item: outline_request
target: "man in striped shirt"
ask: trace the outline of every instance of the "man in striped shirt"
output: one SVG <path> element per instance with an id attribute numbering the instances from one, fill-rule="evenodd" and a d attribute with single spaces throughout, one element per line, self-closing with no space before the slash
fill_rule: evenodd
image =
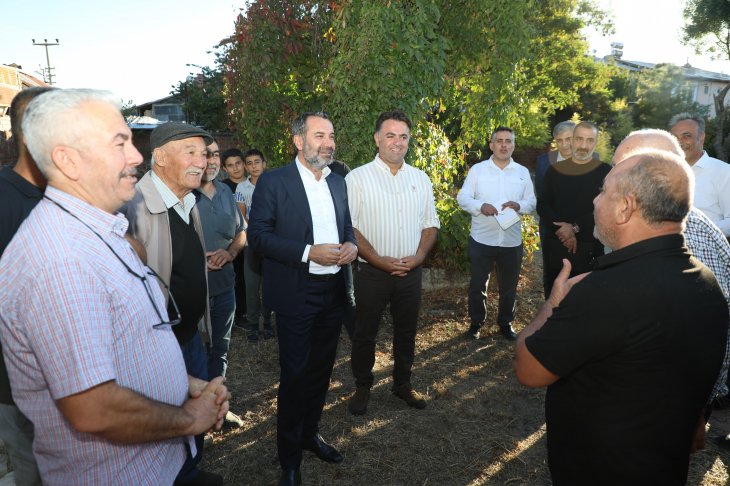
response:
<path id="1" fill-rule="evenodd" d="M 152 274 L 124 238 L 128 222 L 116 209 L 135 196 L 136 168 L 143 159 L 132 143 L 132 134 L 121 115 L 119 99 L 111 93 L 92 90 L 53 90 L 34 99 L 27 107 L 22 125 L 27 146 L 48 184 L 43 200 L 32 211 L 0 259 L 0 333 L 16 405 L 35 425 L 33 448 L 44 485 L 86 485 L 119 484 L 151 485 L 172 484 L 185 456 L 183 436 L 197 434 L 221 424 L 228 407 L 228 394 L 220 378 L 209 383 L 188 376 L 164 306 L 164 297 Z"/>
<path id="2" fill-rule="evenodd" d="M 415 339 L 420 308 L 422 283 L 422 264 L 436 240 L 437 231 L 440 226 L 435 207 L 431 181 L 425 173 L 404 163 L 410 138 L 411 122 L 402 110 L 383 112 L 376 121 L 374 139 L 379 151 L 373 161 L 352 171 L 346 178 L 351 217 L 359 250 L 359 265 L 354 277 L 357 323 L 352 348 L 351 362 L 357 390 L 348 408 L 352 414 L 361 415 L 366 412 L 374 377 L 372 372 L 375 359 L 375 340 L 384 309 L 389 304 L 394 327 L 393 350 L 394 363 L 392 392 L 412 407 L 423 409 L 427 405 L 422 396 L 412 388 L 410 381 L 415 349 Z"/>

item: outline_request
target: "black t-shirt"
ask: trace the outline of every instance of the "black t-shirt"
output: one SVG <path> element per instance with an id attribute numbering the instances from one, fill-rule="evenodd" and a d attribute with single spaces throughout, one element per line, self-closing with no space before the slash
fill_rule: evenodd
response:
<path id="1" fill-rule="evenodd" d="M 548 457 L 554 485 L 685 485 L 687 475 L 692 434 L 717 378 L 724 358 L 728 327 L 728 307 L 717 280 L 709 269 L 691 255 L 685 246 L 683 234 L 675 234 L 648 239 L 598 258 L 594 272 L 574 287 L 541 329 L 525 340 L 526 347 L 544 367 L 561 378 L 548 387 L 546 406 Z"/>
<path id="2" fill-rule="evenodd" d="M 219 182 L 221 182 L 226 185 L 230 188 L 232 193 L 235 194 L 238 183 L 237 183 L 233 181 L 229 178 L 228 178 L 223 180 Z"/>
<path id="3" fill-rule="evenodd" d="M 170 282 L 170 293 L 174 298 L 182 319 L 180 323 L 171 327 L 180 345 L 185 345 L 197 334 L 198 330 L 197 324 L 205 312 L 207 296 L 206 268 L 204 264 L 205 258 L 205 252 L 196 231 L 191 216 L 187 225 L 175 210 L 171 208 L 168 212 L 172 249 L 172 262 Z M 175 312 L 171 298 L 168 303 L 168 313 L 171 319 L 175 318 Z"/>
<path id="4" fill-rule="evenodd" d="M 15 172 L 11 166 L 5 166 L 0 171 L 0 256 L 1 256 L 23 222 L 43 197 L 44 190 L 34 185 Z M 0 357 L 0 404 L 14 405 L 10 384 L 4 361 Z"/>
<path id="5" fill-rule="evenodd" d="M 599 193 L 605 177 L 610 171 L 612 167 L 595 158 L 584 164 L 576 164 L 571 158 L 556 163 L 549 167 L 544 177 L 536 208 L 544 228 L 544 237 L 557 240 L 555 233 L 559 228 L 553 222 L 564 222 L 578 225 L 580 230 L 576 237 L 577 241 L 598 242 L 593 235 L 594 226 L 593 207 L 593 201 Z"/>

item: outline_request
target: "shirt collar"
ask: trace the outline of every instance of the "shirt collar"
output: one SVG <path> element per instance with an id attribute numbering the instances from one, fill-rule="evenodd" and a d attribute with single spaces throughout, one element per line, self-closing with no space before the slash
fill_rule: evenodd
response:
<path id="1" fill-rule="evenodd" d="M 561 161 L 566 160 L 558 150 L 558 153 L 556 162 L 560 162 Z"/>
<path id="2" fill-rule="evenodd" d="M 216 179 L 215 178 L 212 182 L 215 189 L 215 192 L 212 201 L 216 199 L 221 197 L 222 188 L 224 187 L 223 184 Z M 202 196 L 209 197 L 198 188 L 193 191 L 194 192 L 200 194 L 201 198 Z M 198 199 L 196 197 L 196 203 Z"/>
<path id="3" fill-rule="evenodd" d="M 195 196 L 192 191 L 187 194 L 183 197 L 183 204 L 180 200 L 155 173 L 154 171 L 151 171 L 151 178 L 154 184 L 161 196 L 165 204 L 168 209 L 172 208 L 180 203 L 186 211 L 189 213 L 196 201 Z"/>
<path id="4" fill-rule="evenodd" d="M 634 258 L 650 253 L 663 250 L 686 247 L 684 234 L 678 233 L 676 234 L 664 235 L 643 240 L 623 248 L 597 258 L 592 263 L 595 270 L 600 270 L 614 266 Z"/>
<path id="5" fill-rule="evenodd" d="M 107 235 L 113 233 L 123 238 L 128 227 L 128 221 L 122 214 L 117 212 L 111 214 L 99 208 L 89 204 L 67 193 L 50 186 L 45 190 L 45 196 L 53 201 L 51 204 L 60 206 L 89 226 L 101 235 Z"/>
<path id="6" fill-rule="evenodd" d="M 374 162 L 376 167 L 383 171 L 391 172 L 391 168 L 378 156 L 380 155 L 376 155 L 373 161 Z M 406 164 L 404 160 L 404 162 L 398 170 L 399 173 L 405 171 Z"/>
<path id="7" fill-rule="evenodd" d="M 502 170 L 495 164 L 493 160 L 493 156 L 489 156 L 491 157 L 487 160 L 487 165 L 488 167 L 492 167 L 498 170 Z M 510 156 L 510 161 L 506 167 L 505 166 L 504 170 L 509 169 L 513 170 L 516 168 L 513 160 Z"/>
<path id="8" fill-rule="evenodd" d="M 298 155 L 295 159 L 300 175 L 303 179 L 308 178 L 309 181 L 319 182 L 323 180 L 332 172 L 329 167 L 325 166 L 322 171 L 322 176 L 320 181 L 317 181 L 313 172 L 307 168 L 299 161 Z"/>
<path id="9" fill-rule="evenodd" d="M 23 193 L 26 197 L 39 199 L 42 198 L 44 190 L 31 183 L 13 170 L 15 166 L 5 166 L 0 171 L 0 177 L 6 180 L 11 184 L 19 191 Z"/>
<path id="10" fill-rule="evenodd" d="M 706 168 L 707 164 L 710 162 L 710 158 L 706 151 L 703 151 L 703 155 L 698 159 L 694 166 L 702 168 Z"/>

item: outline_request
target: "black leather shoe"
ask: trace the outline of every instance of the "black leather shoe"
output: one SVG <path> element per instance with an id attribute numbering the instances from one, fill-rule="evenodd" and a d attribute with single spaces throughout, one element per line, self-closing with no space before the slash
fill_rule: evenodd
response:
<path id="1" fill-rule="evenodd" d="M 507 340 L 511 341 L 515 341 L 517 340 L 517 336 L 512 329 L 510 325 L 506 325 L 508 326 L 500 326 L 500 332 Z"/>
<path id="2" fill-rule="evenodd" d="M 321 460 L 331 463 L 338 463 L 342 462 L 343 458 L 339 452 L 332 446 L 324 442 L 320 434 L 318 434 L 311 438 L 306 438 L 302 440 L 302 445 L 303 449 L 311 451 Z"/>
<path id="3" fill-rule="evenodd" d="M 281 479 L 278 486 L 302 486 L 301 474 L 299 469 L 293 470 L 284 469 L 282 472 Z"/>
<path id="4" fill-rule="evenodd" d="M 467 331 L 465 335 L 468 341 L 469 340 L 478 340 L 480 337 L 480 327 L 472 325 L 471 325 L 469 329 Z"/>

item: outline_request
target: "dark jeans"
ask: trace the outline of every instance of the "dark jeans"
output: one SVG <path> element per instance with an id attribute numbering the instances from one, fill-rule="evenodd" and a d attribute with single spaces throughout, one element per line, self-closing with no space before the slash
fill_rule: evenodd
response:
<path id="1" fill-rule="evenodd" d="M 234 319 L 234 313 L 236 309 L 234 288 L 229 291 L 224 293 L 210 298 L 210 309 L 212 332 L 211 343 L 208 343 L 207 362 L 207 373 L 209 380 L 219 376 L 225 376 L 227 368 L 227 354 L 229 347 L 231 336 L 231 331 Z"/>
<path id="2" fill-rule="evenodd" d="M 247 301 L 244 268 L 244 251 L 242 250 L 233 261 L 234 272 L 236 276 L 234 292 L 235 290 L 235 317 L 243 321 L 244 325 L 247 321 Z"/>
<path id="3" fill-rule="evenodd" d="M 343 324 L 350 340 L 354 340 L 355 329 L 356 325 L 356 304 L 354 290 L 353 273 L 354 261 L 353 263 L 343 266 L 342 271 L 344 274 L 346 298 L 343 320 Z"/>
<path id="4" fill-rule="evenodd" d="M 284 315 L 277 312 L 277 324 L 281 371 L 277 405 L 277 445 L 280 463 L 283 469 L 299 469 L 302 457 L 302 438 L 309 438 L 318 434 L 318 425 L 323 409 L 333 367 L 341 328 L 345 297 L 344 280 L 340 271 L 338 277 L 329 281 L 308 281 L 304 307 L 295 315 Z"/>
<path id="5" fill-rule="evenodd" d="M 352 346 L 351 365 L 357 386 L 372 387 L 374 378 L 372 371 L 375 360 L 375 342 L 385 307 L 390 303 L 390 313 L 393 318 L 394 335 L 393 340 L 393 353 L 394 363 L 393 376 L 395 384 L 400 385 L 410 380 L 415 351 L 415 339 L 421 302 L 422 280 L 422 266 L 412 269 L 405 277 L 394 276 L 367 263 L 359 262 L 354 276 L 357 324 Z"/>
<path id="6" fill-rule="evenodd" d="M 207 370 L 207 360 L 202 340 L 200 334 L 196 334 L 187 344 L 181 345 L 181 349 L 186 367 L 187 373 L 193 377 L 208 381 Z M 197 464 L 201 461 L 203 453 L 204 439 L 204 434 L 195 435 L 195 441 L 197 452 L 193 458 L 187 440 L 185 444 L 187 455 L 186 459 L 175 481 L 184 482 L 191 481 L 197 476 L 198 472 Z"/>
<path id="7" fill-rule="evenodd" d="M 259 316 L 263 315 L 265 323 L 271 323 L 271 311 L 264 306 L 260 291 L 263 281 L 263 259 L 261 254 L 250 249 L 247 245 L 244 249 L 244 272 L 248 283 L 246 299 L 247 299 L 248 317 L 249 324 L 259 329 Z"/>
<path id="8" fill-rule="evenodd" d="M 485 323 L 487 312 L 487 288 L 492 268 L 496 261 L 498 273 L 499 306 L 497 320 L 498 326 L 508 326 L 515 319 L 516 301 L 516 289 L 519 279 L 523 250 L 522 245 L 515 247 L 502 247 L 483 245 L 469 237 L 468 250 L 471 266 L 471 272 L 469 290 L 468 312 L 473 327 L 480 327 Z"/>

